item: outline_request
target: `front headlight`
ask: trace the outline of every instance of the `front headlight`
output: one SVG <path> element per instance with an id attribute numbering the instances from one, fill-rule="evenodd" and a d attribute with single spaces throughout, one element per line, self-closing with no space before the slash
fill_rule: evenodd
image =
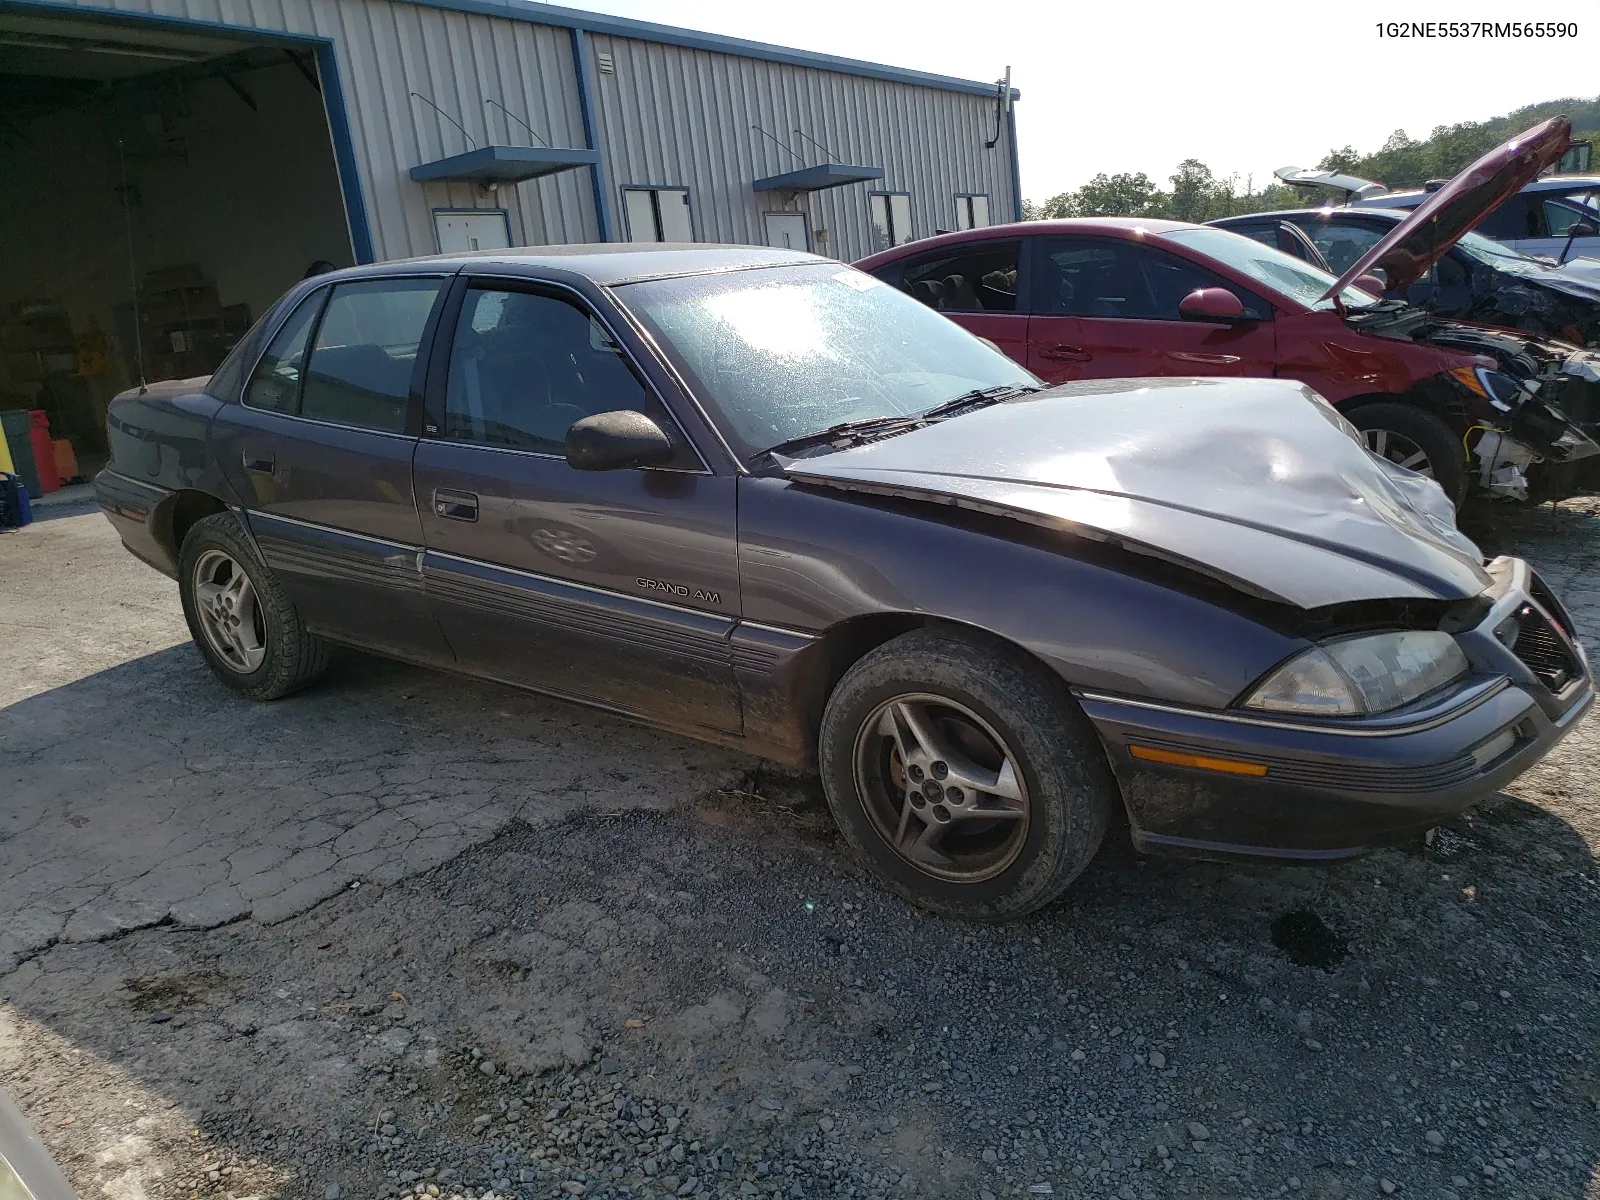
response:
<path id="1" fill-rule="evenodd" d="M 1485 366 L 1464 366 L 1450 370 L 1450 375 L 1469 390 L 1486 399 L 1503 411 L 1508 411 L 1518 403 L 1523 394 L 1523 384 L 1513 377 L 1503 372 Z"/>
<path id="2" fill-rule="evenodd" d="M 1261 710 L 1319 716 L 1354 716 L 1381 713 L 1404 705 L 1469 673 L 1467 659 L 1452 635 L 1437 631 L 1406 631 L 1352 637 L 1325 643 L 1306 651 L 1274 670 L 1250 695 L 1243 706 Z"/>

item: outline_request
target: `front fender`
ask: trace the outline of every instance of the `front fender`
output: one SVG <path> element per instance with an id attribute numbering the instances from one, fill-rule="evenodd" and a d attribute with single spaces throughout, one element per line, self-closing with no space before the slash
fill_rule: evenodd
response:
<path id="1" fill-rule="evenodd" d="M 1275 663 L 1307 644 L 1303 638 L 1276 631 L 1247 613 L 1254 601 L 1211 581 L 1147 557 L 1008 519 L 930 504 L 811 489 L 780 478 L 746 477 L 740 481 L 739 550 L 744 620 L 811 635 L 872 614 L 903 614 L 978 628 L 1027 649 L 1073 686 L 1204 707 L 1222 708 Z"/>

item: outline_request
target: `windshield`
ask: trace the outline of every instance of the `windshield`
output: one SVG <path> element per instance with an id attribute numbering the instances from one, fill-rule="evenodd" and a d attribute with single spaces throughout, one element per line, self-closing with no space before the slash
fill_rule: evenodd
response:
<path id="1" fill-rule="evenodd" d="M 1036 377 L 938 313 L 873 277 L 834 262 L 640 282 L 617 287 L 616 293 L 653 331 L 722 419 L 718 421 L 741 457 L 845 423 L 891 416 L 914 416 L 974 389 L 1040 386 Z"/>
<path id="2" fill-rule="evenodd" d="M 1167 232 L 1163 237 L 1206 255 L 1309 309 L 1328 310 L 1334 306 L 1332 300 L 1319 299 L 1336 283 L 1336 277 L 1292 256 L 1237 233 L 1218 228 L 1196 227 Z M 1339 295 L 1347 309 L 1364 309 L 1378 302 L 1369 292 L 1350 286 Z"/>
<path id="3" fill-rule="evenodd" d="M 1531 257 L 1494 240 L 1474 232 L 1468 232 L 1459 239 L 1457 245 L 1470 256 L 1479 261 L 1497 267 L 1503 267 L 1506 259 L 1536 265 Z"/>

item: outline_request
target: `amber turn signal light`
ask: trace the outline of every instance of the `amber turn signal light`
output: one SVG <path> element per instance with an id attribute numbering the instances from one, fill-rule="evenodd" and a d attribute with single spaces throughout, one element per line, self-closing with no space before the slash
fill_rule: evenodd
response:
<path id="1" fill-rule="evenodd" d="M 1129 753 L 1136 759 L 1217 772 L 1258 777 L 1268 774 L 1268 767 L 1264 764 L 1180 752 L 1134 744 L 1128 744 Z"/>

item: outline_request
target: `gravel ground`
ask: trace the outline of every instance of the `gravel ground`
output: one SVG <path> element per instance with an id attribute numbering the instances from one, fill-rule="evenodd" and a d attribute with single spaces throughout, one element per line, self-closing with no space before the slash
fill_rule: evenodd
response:
<path id="1" fill-rule="evenodd" d="M 1141 861 L 1118 832 L 1063 902 L 1016 926 L 973 928 L 927 916 L 885 896 L 846 858 L 810 783 L 747 771 L 743 781 L 611 813 L 595 805 L 538 825 L 517 818 L 439 866 L 386 885 L 364 881 L 277 925 L 246 919 L 209 930 L 155 927 L 41 948 L 0 978 L 0 1074 L 84 1197 L 711 1196 L 1239 1196 L 1600 1197 L 1600 873 L 1600 777 L 1593 715 L 1555 754 L 1503 795 L 1419 845 L 1332 870 Z M 1588 503 L 1500 519 L 1473 530 L 1486 547 L 1514 547 L 1544 568 L 1591 636 L 1600 632 L 1600 506 Z M 597 746 L 626 728 L 596 719 L 592 735 Z M 502 693 L 505 706 L 544 704 Z"/>

